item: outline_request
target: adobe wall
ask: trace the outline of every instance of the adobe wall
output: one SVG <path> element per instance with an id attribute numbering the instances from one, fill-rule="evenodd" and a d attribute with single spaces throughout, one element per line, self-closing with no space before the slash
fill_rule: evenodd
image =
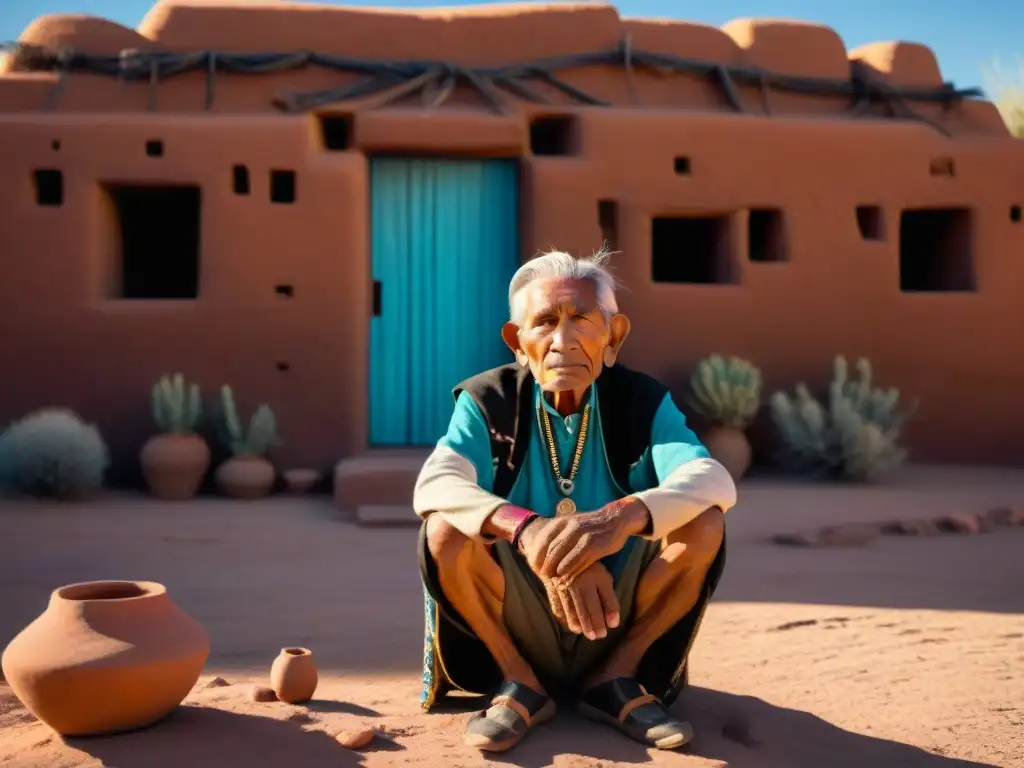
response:
<path id="1" fill-rule="evenodd" d="M 13 362 L 0 382 L 0 421 L 46 404 L 67 404 L 99 423 L 119 458 L 131 457 L 152 430 L 147 393 L 156 376 L 181 369 L 213 395 L 220 383 L 232 383 L 246 412 L 259 401 L 273 404 L 283 432 L 282 464 L 327 466 L 366 447 L 369 287 L 367 153 L 395 151 L 522 157 L 524 259 L 543 246 L 589 252 L 611 233 L 617 242 L 616 270 L 628 287 L 620 301 L 635 323 L 625 360 L 682 387 L 693 363 L 710 352 L 745 355 L 764 368 L 767 395 L 800 379 L 823 385 L 835 353 L 870 356 L 882 384 L 899 386 L 922 403 L 908 435 L 916 459 L 1024 463 L 1024 411 L 1014 405 L 1024 379 L 1024 366 L 1005 346 L 1024 331 L 1021 297 L 1024 224 L 1010 220 L 1010 207 L 1023 204 L 1024 144 L 1010 140 L 991 103 L 969 100 L 947 110 L 915 103 L 911 107 L 941 124 L 949 136 L 920 121 L 852 118 L 842 97 L 769 94 L 770 115 L 757 88 L 738 89 L 749 114 L 737 114 L 707 78 L 581 67 L 561 77 L 614 106 L 581 108 L 564 99 L 544 108 L 505 96 L 506 115 L 490 114 L 464 89 L 438 110 L 411 103 L 377 109 L 371 99 L 327 108 L 352 120 L 352 144 L 344 151 L 325 151 L 314 114 L 276 114 L 269 103 L 281 90 L 312 91 L 342 84 L 346 77 L 318 70 L 261 76 L 216 75 L 214 102 L 206 109 L 207 81 L 200 73 L 158 83 L 153 107 L 150 86 L 84 74 L 68 75 L 54 96 L 56 76 L 25 71 L 10 57 L 0 85 L 0 231 L 5 268 L 0 283 L 0 359 Z M 239 51 L 308 50 L 378 59 L 440 59 L 442 50 L 463 64 L 490 65 L 615 47 L 627 31 L 634 49 L 761 66 L 789 74 L 844 78 L 852 57 L 866 62 L 892 84 L 931 87 L 942 81 L 929 49 L 914 44 L 878 44 L 847 53 L 834 31 L 800 23 L 734 22 L 721 30 L 694 24 L 621 20 L 610 5 L 533 6 L 447 12 L 385 12 L 267 2 L 223 4 L 159 3 L 136 31 L 88 17 L 43 17 L 21 36 L 34 44 L 112 54 L 126 48 Z M 198 183 L 203 193 L 201 293 L 199 301 L 125 302 L 108 300 L 106 288 L 118 248 L 116 226 L 101 185 L 113 183 Z M 972 208 L 975 293 L 900 293 L 897 223 L 900 209 L 928 205 Z M 684 285 L 652 282 L 650 218 L 684 214 L 729 215 L 734 279 L 730 285 Z M 747 262 L 744 209 L 760 205 L 785 212 L 787 262 Z M 577 117 L 574 152 L 566 157 L 534 156 L 530 148 L 528 122 L 542 113 Z M 33 171 L 62 170 L 63 205 L 40 208 L 33 197 Z M 269 202 L 270 169 L 295 170 L 298 196 L 291 206 Z M 858 205 L 880 206 L 884 223 L 882 240 L 864 241 L 854 212 Z M 246 165 L 253 185 L 247 197 L 232 192 L 232 165 Z M 615 201 L 614 231 L 598 222 L 599 201 Z M 933 176 L 929 169 L 935 160 L 953 160 L 955 176 Z M 145 143 L 161 140 L 163 156 L 146 156 Z M 689 158 L 689 174 L 673 169 L 678 156 Z M 274 289 L 291 285 L 291 298 Z"/>

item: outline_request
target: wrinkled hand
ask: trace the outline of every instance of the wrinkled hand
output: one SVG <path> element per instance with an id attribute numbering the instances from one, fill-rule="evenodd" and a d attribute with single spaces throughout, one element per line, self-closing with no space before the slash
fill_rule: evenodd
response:
<path id="1" fill-rule="evenodd" d="M 574 633 L 582 634 L 591 640 L 601 639 L 607 636 L 608 630 L 616 628 L 620 621 L 620 607 L 615 593 L 613 579 L 609 571 L 600 563 L 596 563 L 574 577 L 542 577 L 541 581 L 545 587 L 552 612 L 558 622 Z"/>
<path id="2" fill-rule="evenodd" d="M 548 518 L 538 517 L 529 523 L 523 531 L 519 541 L 519 548 L 531 570 L 539 576 L 555 576 L 554 567 L 548 567 L 550 545 L 557 537 L 561 535 L 570 522 L 571 518 L 564 517 Z"/>
<path id="3" fill-rule="evenodd" d="M 561 519 L 566 521 L 544 545 L 545 555 L 537 572 L 542 576 L 555 577 L 565 577 L 583 572 L 602 559 L 621 550 L 630 536 L 639 534 L 647 525 L 649 514 L 643 503 L 635 499 L 626 498 L 612 503 L 594 512 L 582 513 Z"/>

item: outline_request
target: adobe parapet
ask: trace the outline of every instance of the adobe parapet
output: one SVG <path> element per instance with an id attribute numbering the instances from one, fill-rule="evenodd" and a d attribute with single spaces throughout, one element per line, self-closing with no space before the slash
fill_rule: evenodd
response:
<path id="1" fill-rule="evenodd" d="M 495 5 L 453 9 L 382 10 L 284 2 L 217 2 L 165 0 L 154 5 L 135 31 L 101 18 L 67 14 L 42 16 L 28 26 L 0 63 L 0 111 L 303 112 L 318 109 L 357 111 L 385 106 L 476 107 L 502 115 L 526 116 L 541 111 L 593 108 L 703 110 L 757 116 L 800 116 L 921 121 L 948 135 L 973 134 L 1008 135 L 996 109 L 975 90 L 959 90 L 944 81 L 932 50 L 915 42 L 878 42 L 847 51 L 840 36 L 827 26 L 791 21 L 748 19 L 731 21 L 720 28 L 695 23 L 623 18 L 608 4 Z"/>

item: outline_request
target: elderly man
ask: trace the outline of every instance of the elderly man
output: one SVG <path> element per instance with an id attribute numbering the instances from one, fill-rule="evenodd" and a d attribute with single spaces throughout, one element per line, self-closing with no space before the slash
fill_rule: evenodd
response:
<path id="1" fill-rule="evenodd" d="M 448 430 L 420 471 L 413 507 L 421 518 L 420 567 L 428 604 L 423 703 L 428 710 L 439 696 L 452 689 L 494 696 L 488 709 L 473 716 L 467 727 L 466 742 L 485 751 L 503 751 L 517 744 L 532 726 L 553 717 L 557 701 L 573 700 L 584 715 L 606 723 L 646 745 L 672 750 L 691 740 L 692 728 L 667 710 L 686 682 L 686 658 L 725 563 L 723 513 L 736 503 L 733 479 L 699 442 L 662 384 L 616 363 L 631 326 L 617 307 L 614 279 L 605 268 L 606 252 L 582 260 L 558 251 L 538 256 L 518 269 L 509 288 L 510 318 L 501 333 L 517 362 L 472 377 L 455 388 L 455 409 Z"/>

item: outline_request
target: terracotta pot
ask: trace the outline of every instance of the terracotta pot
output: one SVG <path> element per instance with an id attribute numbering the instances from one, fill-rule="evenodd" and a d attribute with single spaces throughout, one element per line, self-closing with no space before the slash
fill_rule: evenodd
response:
<path id="1" fill-rule="evenodd" d="M 749 468 L 751 461 L 751 446 L 744 432 L 738 429 L 729 427 L 715 427 L 710 430 L 704 439 L 704 443 L 711 455 L 728 470 L 733 479 L 737 481 L 743 477 Z"/>
<path id="2" fill-rule="evenodd" d="M 239 455 L 227 460 L 216 469 L 215 478 L 218 486 L 225 495 L 240 499 L 252 499 L 266 497 L 272 488 L 277 475 L 272 463 L 262 457 Z"/>
<path id="3" fill-rule="evenodd" d="M 320 478 L 320 474 L 317 470 L 309 469 L 292 469 L 284 472 L 283 477 L 290 491 L 294 493 L 300 494 L 309 492 L 316 484 Z"/>
<path id="4" fill-rule="evenodd" d="M 166 500 L 186 500 L 194 497 L 210 465 L 211 455 L 209 447 L 203 438 L 195 434 L 158 434 L 147 440 L 140 453 L 140 464 L 151 494 L 158 498 Z"/>
<path id="5" fill-rule="evenodd" d="M 270 680 L 271 686 L 279 700 L 289 703 L 299 703 L 307 701 L 313 697 L 318 684 L 318 672 L 311 651 L 305 648 L 291 647 L 283 648 L 272 664 Z"/>
<path id="6" fill-rule="evenodd" d="M 162 584 L 142 581 L 96 581 L 63 586 L 52 593 L 47 609 L 10 642 L 2 656 L 3 675 L 29 712 L 64 736 L 98 735 L 136 729 L 155 723 L 176 708 L 195 685 L 210 652 L 209 636 L 203 627 L 173 602 Z"/>

